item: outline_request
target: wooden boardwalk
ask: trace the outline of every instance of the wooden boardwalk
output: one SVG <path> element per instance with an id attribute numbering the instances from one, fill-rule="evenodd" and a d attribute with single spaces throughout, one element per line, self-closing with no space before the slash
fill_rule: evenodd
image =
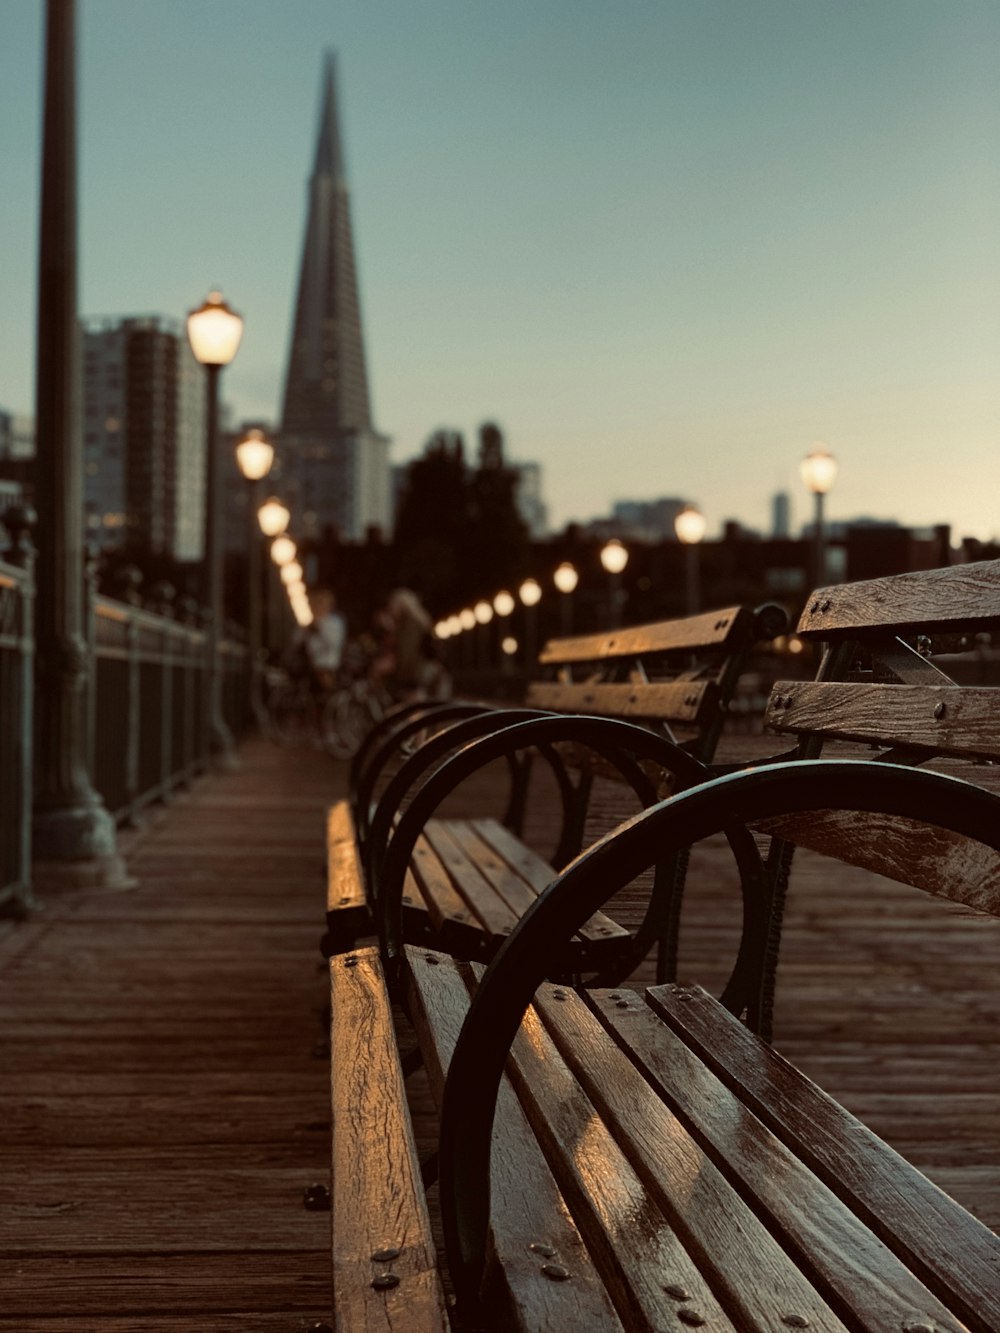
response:
<path id="1" fill-rule="evenodd" d="M 257 741 L 244 748 L 241 773 L 207 778 L 135 842 L 128 860 L 140 883 L 133 891 L 51 901 L 42 917 L 24 925 L 0 924 L 0 1116 L 3 1162 L 0 1216 L 0 1326 L 24 1333 L 302 1330 L 329 1319 L 328 1214 L 304 1209 L 303 1191 L 328 1173 L 329 1117 L 321 1019 L 327 991 L 317 952 L 323 905 L 323 810 L 342 789 L 344 769 L 312 751 L 283 751 Z M 778 1046 L 989 1225 L 1000 1226 L 1000 1119 L 996 1098 L 1000 1029 L 1000 924 L 969 918 L 947 903 L 802 856 L 790 901 L 778 1018 Z M 735 886 L 727 881 L 723 848 L 696 852 L 684 971 L 711 981 L 731 949 Z M 417 1078 L 413 1085 L 421 1139 L 429 1146 L 434 1123 Z"/>

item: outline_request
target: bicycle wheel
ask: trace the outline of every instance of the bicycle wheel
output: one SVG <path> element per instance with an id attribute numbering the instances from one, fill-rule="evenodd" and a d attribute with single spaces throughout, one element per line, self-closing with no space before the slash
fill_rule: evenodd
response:
<path id="1" fill-rule="evenodd" d="M 321 726 L 323 743 L 328 752 L 335 758 L 346 759 L 353 757 L 374 721 L 373 714 L 367 696 L 359 693 L 352 689 L 337 691 L 324 706 Z"/>
<path id="2" fill-rule="evenodd" d="M 275 689 L 267 700 L 268 726 L 270 737 L 281 745 L 293 745 L 302 743 L 308 735 L 309 723 L 307 704 L 300 689 L 294 685 L 286 684 Z"/>

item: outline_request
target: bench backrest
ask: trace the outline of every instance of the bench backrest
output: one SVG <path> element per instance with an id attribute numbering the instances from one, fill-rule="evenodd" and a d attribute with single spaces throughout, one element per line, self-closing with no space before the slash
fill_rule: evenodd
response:
<path id="1" fill-rule="evenodd" d="M 700 758 L 708 759 L 714 751 L 729 702 L 754 644 L 785 632 L 786 616 L 779 606 L 766 605 L 758 609 L 732 607 L 675 620 L 548 641 L 539 656 L 539 665 L 553 677 L 529 685 L 527 705 L 560 712 L 590 714 L 661 723 L 666 729 L 681 728 L 691 737 L 688 747 Z"/>
<path id="2" fill-rule="evenodd" d="M 954 654 L 981 649 L 990 632 L 1000 629 L 1000 560 L 822 588 L 810 597 L 797 628 L 799 636 L 826 644 L 817 680 L 776 682 L 767 705 L 766 723 L 773 731 L 797 735 L 801 757 L 838 754 L 845 743 L 878 747 L 883 753 L 862 756 L 912 765 L 930 762 L 989 790 L 1000 790 L 994 763 L 1000 759 L 1000 690 L 996 686 L 960 685 L 931 658 L 941 656 L 951 671 Z M 982 910 L 1000 911 L 1000 858 L 980 844 L 901 820 L 874 822 L 870 818 L 834 811 L 772 820 L 765 831 Z"/>

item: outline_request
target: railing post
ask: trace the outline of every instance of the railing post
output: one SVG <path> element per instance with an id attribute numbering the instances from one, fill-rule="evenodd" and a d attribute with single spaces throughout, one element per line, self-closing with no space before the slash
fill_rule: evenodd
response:
<path id="1" fill-rule="evenodd" d="M 31 880 L 31 827 L 33 782 L 34 578 L 34 553 L 29 531 L 36 520 L 33 511 L 26 507 L 8 510 L 2 518 L 11 542 L 5 553 L 5 563 L 23 572 L 17 586 L 11 590 L 12 605 L 16 608 L 14 623 L 16 644 L 9 688 L 0 702 L 4 715 L 2 725 L 10 739 L 9 756 L 12 774 L 3 774 L 5 788 L 10 777 L 10 805 L 5 801 L 4 817 L 10 821 L 13 857 L 12 874 L 6 885 L 0 877 L 0 913 L 20 917 L 36 907 Z"/>

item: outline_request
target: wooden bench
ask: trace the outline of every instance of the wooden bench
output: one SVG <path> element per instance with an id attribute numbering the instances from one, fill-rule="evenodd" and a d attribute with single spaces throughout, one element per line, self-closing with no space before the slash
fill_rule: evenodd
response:
<path id="1" fill-rule="evenodd" d="M 989 781 L 1000 758 L 1000 693 L 996 688 L 904 680 L 901 666 L 919 676 L 939 634 L 947 650 L 964 635 L 1000 628 L 1000 562 L 835 589 L 810 602 L 801 627 L 844 647 L 859 680 L 779 683 L 768 709 L 802 739 L 837 736 L 881 747 L 879 762 L 803 758 L 708 780 L 646 810 L 586 851 L 556 878 L 500 948 L 489 969 L 401 940 L 399 905 L 388 904 L 382 950 L 360 949 L 330 959 L 333 1049 L 333 1229 L 335 1325 L 338 1329 L 658 1330 L 694 1327 L 740 1331 L 791 1328 L 995 1333 L 1000 1326 L 1000 1240 L 781 1057 L 739 1017 L 757 1011 L 779 915 L 764 862 L 743 863 L 744 906 L 750 929 L 722 1004 L 696 985 L 581 990 L 551 981 L 553 955 L 635 873 L 735 825 L 820 850 L 1000 917 L 1000 798 L 983 786 L 911 766 L 916 759 L 946 754 Z M 452 1311 L 443 1293 L 413 1141 L 389 995 L 405 1000 L 441 1114 L 439 1189 L 449 1277 L 459 1303 Z M 497 744 L 485 736 L 450 762 L 466 771 Z"/>
<path id="2" fill-rule="evenodd" d="M 737 607 L 674 621 L 548 642 L 538 662 L 553 678 L 531 684 L 524 710 L 495 710 L 480 704 L 458 703 L 424 712 L 413 710 L 365 751 L 354 771 L 355 800 L 341 802 L 328 813 L 327 953 L 342 951 L 371 929 L 385 853 L 398 815 L 429 775 L 456 749 L 515 720 L 555 714 L 568 719 L 558 733 L 547 732 L 545 754 L 559 787 L 563 824 L 550 860 L 529 849 L 522 837 L 531 758 L 509 755 L 512 789 L 504 818 L 429 820 L 417 839 L 407 864 L 403 903 L 405 936 L 468 959 L 489 959 L 553 876 L 553 866 L 567 863 L 580 849 L 594 772 L 571 747 L 583 735 L 573 721 L 579 715 L 594 715 L 620 722 L 619 735 L 627 744 L 637 725 L 662 741 L 649 753 L 647 771 L 628 778 L 641 804 L 649 804 L 663 794 L 662 773 L 670 771 L 681 786 L 700 779 L 717 746 L 729 703 L 753 646 L 783 631 L 787 622 L 781 608 L 766 606 L 756 611 Z M 567 965 L 598 968 L 637 949 L 647 951 L 654 939 L 648 929 L 633 934 L 600 913 L 567 950 Z M 391 767 L 400 750 L 418 733 L 425 739 L 418 752 L 395 772 Z M 355 857 L 359 873 L 345 876 L 345 865 Z"/>

